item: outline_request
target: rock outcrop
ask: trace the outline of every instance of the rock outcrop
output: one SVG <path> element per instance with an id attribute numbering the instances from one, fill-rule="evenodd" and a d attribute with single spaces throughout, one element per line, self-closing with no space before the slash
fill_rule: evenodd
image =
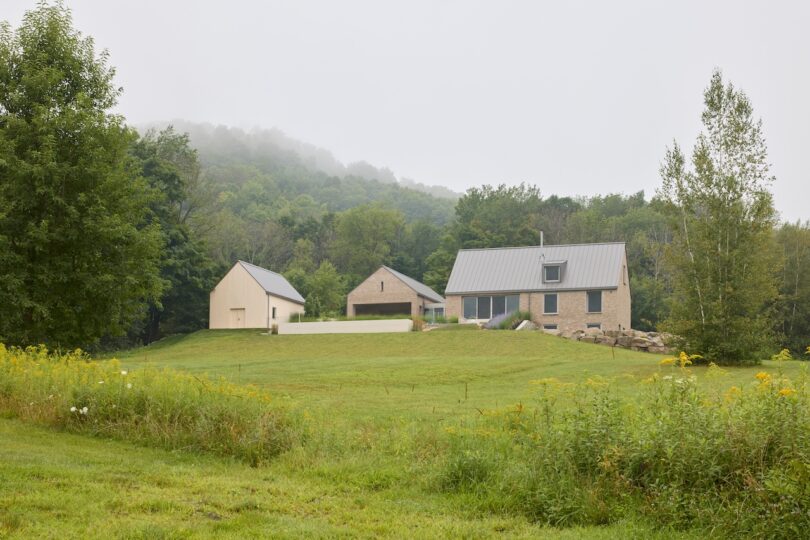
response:
<path id="1" fill-rule="evenodd" d="M 637 330 L 611 330 L 603 331 L 597 328 L 590 328 L 586 330 L 578 330 L 571 333 L 561 333 L 557 332 L 554 334 L 576 341 L 619 347 L 632 350 L 661 354 L 666 354 L 674 352 L 670 345 L 673 336 L 665 333 L 651 332 L 645 332 Z"/>

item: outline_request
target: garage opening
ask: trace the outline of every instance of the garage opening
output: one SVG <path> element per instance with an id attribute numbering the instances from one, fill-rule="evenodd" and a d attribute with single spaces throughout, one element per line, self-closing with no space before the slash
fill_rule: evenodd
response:
<path id="1" fill-rule="evenodd" d="M 354 304 L 355 316 L 367 315 L 402 315 L 411 316 L 411 305 L 410 301 L 405 303 L 388 303 L 366 304 Z"/>

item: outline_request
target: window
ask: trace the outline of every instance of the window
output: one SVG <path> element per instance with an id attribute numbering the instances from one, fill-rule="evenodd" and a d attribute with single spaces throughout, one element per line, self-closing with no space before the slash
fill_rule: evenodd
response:
<path id="1" fill-rule="evenodd" d="M 544 324 L 543 327 L 544 330 L 556 330 L 558 329 L 558 325 L 556 324 Z"/>
<path id="2" fill-rule="evenodd" d="M 544 282 L 560 282 L 560 266 L 556 265 L 549 265 L 544 267 Z"/>
<path id="3" fill-rule="evenodd" d="M 384 281 L 381 281 L 380 284 L 380 292 L 384 292 Z"/>
<path id="4" fill-rule="evenodd" d="M 556 293 L 551 294 L 544 294 L 544 314 L 557 314 L 558 307 L 557 303 L 558 297 Z"/>
<path id="5" fill-rule="evenodd" d="M 519 309 L 519 295 L 511 295 L 506 297 L 506 312 L 509 313 L 517 312 Z"/>
<path id="6" fill-rule="evenodd" d="M 587 311 L 590 313 L 601 313 L 602 309 L 602 291 L 587 291 Z"/>
<path id="7" fill-rule="evenodd" d="M 593 328 L 597 329 L 601 329 L 601 324 L 599 323 L 587 323 L 585 327 L 589 329 Z"/>
<path id="8" fill-rule="evenodd" d="M 276 307 L 272 307 L 272 319 L 276 320 L 276 312 L 277 308 Z"/>
<path id="9" fill-rule="evenodd" d="M 492 296 L 492 317 L 494 317 L 506 313 L 506 296 Z"/>
<path id="10" fill-rule="evenodd" d="M 483 296 L 477 298 L 477 319 L 491 319 L 491 297 L 487 296 Z"/>
<path id="11" fill-rule="evenodd" d="M 477 297 L 463 297 L 463 315 L 465 319 L 473 319 L 477 318 Z"/>

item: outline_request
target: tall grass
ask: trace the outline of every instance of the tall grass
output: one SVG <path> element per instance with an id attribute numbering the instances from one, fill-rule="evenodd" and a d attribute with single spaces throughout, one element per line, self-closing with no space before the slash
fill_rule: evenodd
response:
<path id="1" fill-rule="evenodd" d="M 255 465 L 268 460 L 289 448 L 299 439 L 301 431 L 296 420 L 280 407 L 274 406 L 270 395 L 256 387 L 235 385 L 224 380 L 193 376 L 166 369 L 144 368 L 127 372 L 117 360 L 93 362 L 81 350 L 64 354 L 50 353 L 45 347 L 7 348 L 0 343 L 0 415 L 48 425 L 69 431 L 115 438 L 158 447 L 206 452 L 235 457 Z"/>
<path id="2" fill-rule="evenodd" d="M 531 519 L 558 526 L 603 524 L 641 515 L 670 528 L 699 528 L 712 533 L 751 537 L 798 538 L 810 531 L 810 398 L 806 374 L 791 382 L 779 374 L 759 373 L 746 387 L 732 387 L 724 392 L 701 391 L 686 366 L 659 373 L 640 387 L 637 398 L 620 398 L 610 381 L 590 380 L 583 384 L 565 384 L 552 379 L 538 381 L 538 400 L 529 407 L 518 405 L 508 410 L 486 413 L 474 428 L 454 430 L 451 449 L 437 478 L 439 488 L 468 496 L 470 503 L 488 511 L 523 514 Z M 719 375 L 719 368 L 711 367 L 712 374 Z"/>

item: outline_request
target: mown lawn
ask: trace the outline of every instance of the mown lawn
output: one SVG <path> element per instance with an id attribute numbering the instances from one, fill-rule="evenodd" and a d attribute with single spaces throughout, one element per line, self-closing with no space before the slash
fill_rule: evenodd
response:
<path id="1" fill-rule="evenodd" d="M 269 389 L 281 399 L 311 411 L 327 411 L 333 420 L 366 420 L 415 419 L 432 422 L 453 422 L 487 409 L 530 402 L 536 389 L 532 381 L 554 376 L 564 382 L 580 382 L 590 377 L 617 378 L 619 388 L 637 389 L 635 382 L 661 370 L 658 364 L 663 356 L 575 342 L 537 332 L 486 331 L 460 326 L 451 331 L 441 330 L 417 333 L 386 334 L 266 336 L 259 331 L 204 331 L 180 338 L 171 338 L 147 347 L 115 355 L 126 365 L 135 368 L 145 363 L 219 376 L 243 383 L 253 383 Z M 764 366 L 729 369 L 727 376 L 715 384 L 725 387 L 748 383 L 760 369 L 777 369 L 774 363 L 766 361 Z M 706 368 L 696 367 L 693 372 L 702 379 Z M 785 369 L 795 372 L 798 363 L 789 363 Z"/>

